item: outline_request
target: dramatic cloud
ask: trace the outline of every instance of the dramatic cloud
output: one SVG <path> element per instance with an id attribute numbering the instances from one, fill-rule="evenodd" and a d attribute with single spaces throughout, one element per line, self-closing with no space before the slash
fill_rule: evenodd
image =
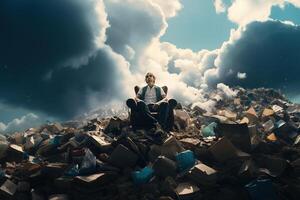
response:
<path id="1" fill-rule="evenodd" d="M 202 100 L 203 91 L 201 85 L 203 82 L 202 78 L 205 68 L 210 68 L 206 65 L 212 64 L 210 57 L 214 56 L 207 56 L 216 53 L 205 50 L 198 52 L 194 52 L 189 49 L 178 49 L 175 45 L 168 43 L 162 43 L 158 40 L 154 40 L 148 47 L 141 58 L 139 63 L 140 69 L 143 74 L 147 71 L 151 70 L 152 72 L 156 74 L 158 83 L 160 85 L 167 85 L 169 88 L 170 97 L 171 96 L 177 99 L 184 104 L 188 104 L 192 103 L 196 101 Z"/>
<path id="2" fill-rule="evenodd" d="M 111 26 L 107 31 L 107 44 L 111 46 L 114 51 L 122 55 L 129 60 L 131 60 L 135 57 L 138 58 L 143 51 L 150 43 L 153 38 L 161 35 L 165 30 L 167 26 L 164 16 L 161 9 L 156 4 L 152 4 L 149 0 L 144 1 L 136 0 L 105 0 L 108 16 L 109 22 Z M 133 67 L 137 67 L 133 61 L 132 62 Z"/>
<path id="3" fill-rule="evenodd" d="M 0 24 L 1 28 L 0 37 L 0 82 L 1 100 L 5 103 L 43 112 L 63 118 L 68 118 L 89 107 L 89 100 L 98 98 L 100 102 L 113 96 L 118 98 L 128 91 L 120 88 L 127 79 L 129 66 L 125 59 L 114 52 L 104 44 L 106 30 L 109 25 L 106 16 L 104 5 L 101 0 L 56 0 L 40 1 L 30 0 L 26 1 L 16 0 L 2 0 L 0 4 Z"/>
<path id="4" fill-rule="evenodd" d="M 182 7 L 182 6 L 179 0 L 150 0 L 155 4 L 156 4 L 162 9 L 163 13 L 164 14 L 166 18 L 174 17 L 177 13 Z"/>
<path id="5" fill-rule="evenodd" d="M 153 67 L 146 65 L 140 68 L 139 64 L 144 62 L 144 56 L 147 48 L 164 33 L 167 27 L 166 19 L 175 15 L 181 7 L 180 1 L 130 0 L 121 1 L 115 0 L 88 0 L 84 1 L 78 0 L 53 0 L 38 1 L 30 0 L 26 1 L 16 0 L 11 1 L 3 0 L 0 4 L 0 24 L 1 28 L 0 37 L 0 81 L 1 101 L 8 105 L 22 107 L 32 111 L 39 111 L 61 119 L 68 119 L 81 113 L 99 107 L 106 102 L 116 99 L 123 101 L 129 96 L 133 95 L 133 86 L 143 84 L 144 80 L 143 76 L 146 71 L 151 71 Z M 164 67 L 159 67 L 156 72 L 168 78 L 168 73 L 160 73 Z M 180 87 L 187 88 L 187 84 L 179 83 Z M 177 77 L 171 80 L 181 80 Z"/>
<path id="6" fill-rule="evenodd" d="M 271 10 L 273 6 L 278 6 L 282 8 L 284 8 L 287 3 L 293 4 L 294 6 L 299 7 L 300 7 L 300 0 L 234 0 L 231 5 L 228 9 L 228 18 L 232 21 L 240 25 L 245 25 L 248 23 L 255 21 L 264 21 L 268 20 L 271 13 Z M 215 3 L 216 10 L 217 10 L 217 6 L 219 5 Z"/>
<path id="7" fill-rule="evenodd" d="M 102 1 L 90 0 L 85 1 L 75 0 L 74 1 L 68 0 L 38 1 L 30 0 L 26 1 L 16 0 L 11 1 L 7 0 L 0 1 L 0 23 L 1 27 L 0 39 L 1 43 L 0 52 L 0 59 L 2 66 L 13 67 L 17 65 L 21 68 L 31 68 L 32 65 L 47 66 L 51 65 L 51 67 L 60 64 L 69 64 L 69 62 L 81 64 L 81 61 L 86 61 L 91 54 L 96 50 L 97 44 L 101 45 L 105 39 L 105 31 L 108 25 L 104 13 L 97 13 L 104 11 Z M 42 73 L 45 67 L 39 67 Z"/>
<path id="8" fill-rule="evenodd" d="M 245 27 L 233 32 L 230 40 L 223 44 L 218 57 L 215 62 L 217 66 L 213 71 L 215 72 L 206 77 L 206 79 L 210 84 L 217 84 L 219 81 L 232 86 L 239 85 L 247 88 L 264 87 L 277 88 L 289 93 L 295 90 L 295 88 L 299 86 L 300 82 L 298 77 L 300 73 L 300 60 L 298 54 L 300 50 L 300 26 L 288 24 L 278 21 L 271 20 L 266 22 L 254 22 Z M 235 76 L 239 72 L 247 73 L 247 78 L 242 80 Z"/>
<path id="9" fill-rule="evenodd" d="M 206 50 L 195 52 L 190 49 L 181 49 L 170 43 L 160 41 L 160 37 L 165 33 L 167 26 L 167 19 L 174 16 L 182 7 L 179 0 L 168 0 L 164 1 L 154 0 L 47 0 L 41 1 L 1 0 L 0 5 L 0 90 L 1 94 L 0 101 L 7 105 L 16 106 L 27 109 L 34 113 L 39 111 L 48 115 L 62 119 L 69 119 L 79 114 L 100 108 L 108 102 L 124 102 L 126 98 L 134 95 L 132 86 L 145 84 L 144 79 L 145 72 L 152 71 L 157 77 L 157 84 L 169 86 L 169 97 L 174 97 L 183 104 L 195 103 L 211 111 L 215 101 L 204 104 L 208 99 L 203 96 L 212 88 L 216 88 L 220 97 L 227 98 L 233 97 L 235 93 L 227 85 L 240 85 L 246 87 L 272 87 L 286 89 L 298 84 L 296 75 L 299 71 L 299 61 L 295 52 L 299 52 L 299 27 L 292 23 L 272 21 L 267 21 L 269 14 L 265 11 L 276 5 L 284 6 L 284 1 L 271 1 L 267 3 L 257 0 L 262 6 L 262 10 L 255 10 L 255 5 L 248 0 L 242 1 L 237 0 L 232 3 L 228 11 L 228 15 L 231 20 L 241 25 L 237 30 L 232 30 L 230 38 L 218 49 L 212 51 Z M 227 4 L 220 0 L 216 0 L 215 5 L 218 12 L 226 12 Z M 248 6 L 257 12 L 256 17 L 248 14 Z M 1 130 L 7 129 L 9 123 L 0 123 Z M 296 0 L 288 2 L 298 5 Z M 232 17 L 232 11 L 237 15 Z M 34 119 L 32 115 L 26 118 Z M 265 22 L 252 22 L 253 20 Z"/>

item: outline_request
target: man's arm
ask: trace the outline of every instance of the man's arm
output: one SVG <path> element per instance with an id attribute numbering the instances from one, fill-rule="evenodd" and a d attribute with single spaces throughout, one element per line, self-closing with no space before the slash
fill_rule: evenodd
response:
<path id="1" fill-rule="evenodd" d="M 156 102 L 156 104 L 160 104 L 162 102 L 167 102 L 167 96 L 163 90 L 164 89 L 160 88 L 161 92 L 162 99 L 160 101 Z"/>
<path id="2" fill-rule="evenodd" d="M 136 95 L 135 100 L 138 101 L 143 101 L 141 99 L 142 89 L 141 87 Z"/>

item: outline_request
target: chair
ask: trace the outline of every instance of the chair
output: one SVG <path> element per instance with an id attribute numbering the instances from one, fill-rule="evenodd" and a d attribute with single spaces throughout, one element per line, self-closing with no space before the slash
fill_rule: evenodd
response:
<path id="1" fill-rule="evenodd" d="M 167 95 L 168 91 L 168 87 L 166 86 L 162 86 L 162 88 L 166 95 Z M 135 86 L 134 89 L 136 96 L 137 94 L 140 89 L 140 87 L 139 86 Z M 151 115 L 155 117 L 156 119 L 158 116 L 158 112 L 151 112 Z"/>
<path id="2" fill-rule="evenodd" d="M 176 107 L 177 103 L 178 102 L 174 99 L 167 99 L 168 104 L 170 109 L 168 115 L 167 123 L 165 127 L 162 128 L 166 131 L 167 131 L 171 130 L 174 125 L 174 108 Z M 134 115 L 131 111 L 130 116 L 130 121 L 134 128 L 140 126 L 136 124 L 134 125 L 132 124 L 132 120 L 134 117 Z M 151 112 L 151 115 L 158 120 L 159 113 L 157 112 Z M 162 88 L 166 95 L 167 95 L 168 91 L 168 87 L 167 86 L 163 86 Z M 137 94 L 140 89 L 139 85 L 134 87 L 135 94 Z"/>

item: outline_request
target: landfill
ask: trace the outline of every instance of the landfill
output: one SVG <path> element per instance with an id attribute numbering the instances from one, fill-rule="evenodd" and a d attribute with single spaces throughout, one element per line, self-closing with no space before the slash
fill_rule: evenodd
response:
<path id="1" fill-rule="evenodd" d="M 234 98 L 214 98 L 215 104 L 214 109 L 209 112 L 202 108 L 194 105 L 184 106 L 178 105 L 175 110 L 175 123 L 172 131 L 166 132 L 158 128 L 135 130 L 131 129 L 129 118 L 111 117 L 90 119 L 84 122 L 80 121 L 61 123 L 49 123 L 39 127 L 8 135 L 0 134 L 0 199 L 35 200 L 67 200 L 71 199 L 116 200 L 202 200 L 231 200 L 235 199 L 244 200 L 300 200 L 300 105 L 290 102 L 279 92 L 272 89 L 251 89 L 236 88 L 237 94 Z M 208 97 L 213 99 L 213 93 Z"/>

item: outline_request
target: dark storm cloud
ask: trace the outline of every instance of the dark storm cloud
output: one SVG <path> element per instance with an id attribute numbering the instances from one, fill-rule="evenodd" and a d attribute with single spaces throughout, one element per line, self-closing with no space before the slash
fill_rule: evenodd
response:
<path id="1" fill-rule="evenodd" d="M 300 73 L 300 59 L 299 55 L 300 49 L 300 27 L 295 25 L 286 24 L 279 21 L 267 21 L 265 22 L 254 22 L 248 25 L 245 31 L 241 33 L 241 38 L 228 44 L 220 55 L 221 61 L 219 66 L 219 79 L 215 80 L 217 82 L 223 82 L 232 86 L 235 85 L 239 85 L 247 88 L 262 87 L 268 87 L 280 89 L 288 93 L 293 92 L 296 88 L 299 90 L 300 81 L 299 77 Z M 246 79 L 237 79 L 237 72 L 246 73 Z"/>
<path id="2" fill-rule="evenodd" d="M 95 48 L 94 40 L 96 29 L 88 22 L 93 14 L 96 19 L 95 13 L 92 9 L 92 1 L 88 0 L 88 3 L 84 3 L 77 0 L 43 0 L 39 1 L 33 0 L 0 0 L 0 25 L 1 29 L 0 34 L 0 59 L 2 66 L 3 64 L 20 69 L 19 65 L 23 65 L 23 68 L 28 68 L 32 65 L 50 65 L 57 64 L 73 57 L 84 56 Z M 38 66 L 39 70 L 42 71 L 44 67 Z"/>
<path id="3" fill-rule="evenodd" d="M 111 26 L 107 30 L 107 39 L 106 43 L 112 47 L 114 51 L 119 53 L 128 58 L 128 47 L 132 48 L 134 51 L 138 53 L 146 47 L 154 37 L 159 35 L 162 30 L 166 27 L 166 23 L 162 14 L 160 10 L 156 7 L 152 5 L 147 1 L 130 1 L 126 0 L 118 1 L 113 1 L 105 0 L 106 7 L 108 14 L 108 18 Z"/>
<path id="4" fill-rule="evenodd" d="M 11 81 L 9 86 L 1 87 L 4 83 L 0 85 L 1 91 L 6 90 L 5 97 L 11 103 L 33 109 L 39 109 L 53 115 L 67 118 L 76 115 L 80 111 L 88 106 L 88 98 L 91 93 L 101 92 L 107 96 L 111 93 L 110 90 L 113 89 L 113 85 L 109 86 L 111 77 L 115 76 L 114 73 L 112 64 L 114 61 L 109 59 L 109 55 L 103 50 L 99 50 L 95 56 L 91 58 L 88 65 L 76 69 L 69 67 L 61 68 L 54 71 L 51 79 L 45 81 L 38 77 L 32 75 L 28 76 L 19 75 L 15 75 L 16 81 Z M 5 76 L 12 73 L 8 68 L 4 73 L 0 75 L 0 79 Z"/>
<path id="5" fill-rule="evenodd" d="M 0 0 L 0 94 L 1 92 L 0 100 L 7 104 L 24 107 L 29 109 L 41 111 L 56 116 L 63 118 L 68 118 L 75 115 L 80 109 L 84 109 L 87 105 L 87 100 L 91 92 L 99 94 L 108 92 L 113 89 L 114 85 L 110 83 L 110 77 L 114 76 L 117 65 L 112 57 L 108 48 L 98 49 L 95 42 L 102 27 L 96 26 L 98 17 L 95 11 L 96 1 L 92 0 L 15 0 Z M 80 67 L 73 68 L 70 63 L 77 60 L 77 64 L 85 59 L 87 63 L 82 63 Z"/>

